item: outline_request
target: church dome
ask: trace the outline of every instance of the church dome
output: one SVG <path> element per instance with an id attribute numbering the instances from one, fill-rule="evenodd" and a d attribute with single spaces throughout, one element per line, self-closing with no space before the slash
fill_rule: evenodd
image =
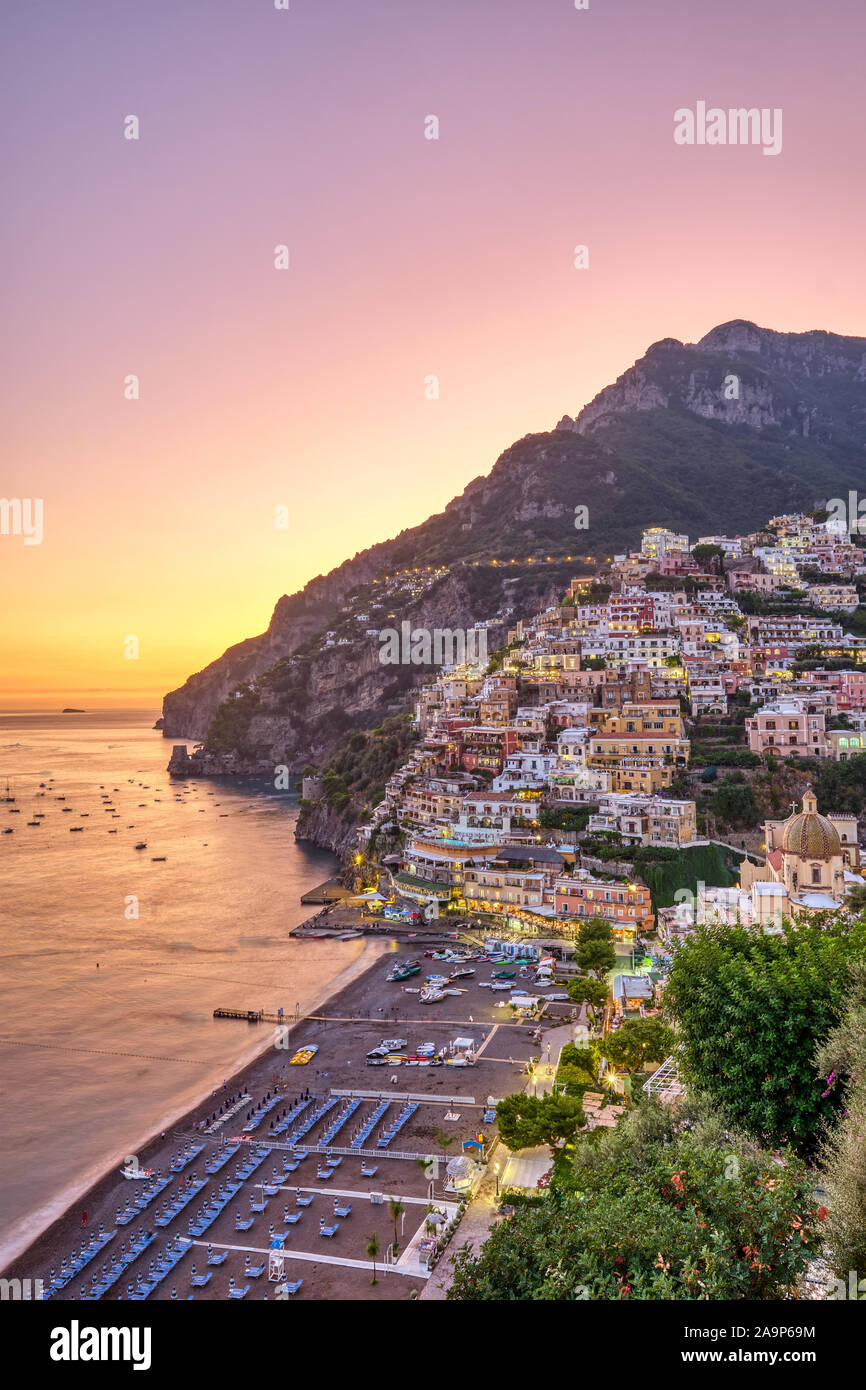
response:
<path id="1" fill-rule="evenodd" d="M 804 811 L 794 816 L 786 822 L 783 837 L 783 850 L 806 859 L 828 859 L 842 853 L 841 842 L 837 830 L 827 818 L 814 811 Z"/>

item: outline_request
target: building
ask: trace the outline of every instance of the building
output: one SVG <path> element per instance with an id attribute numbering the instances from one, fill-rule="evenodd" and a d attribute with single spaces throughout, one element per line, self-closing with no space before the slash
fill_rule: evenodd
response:
<path id="1" fill-rule="evenodd" d="M 689 551 L 689 541 L 687 535 L 676 533 L 662 527 L 652 527 L 642 531 L 641 556 L 648 559 L 657 560 L 672 553 L 687 555 Z"/>
<path id="2" fill-rule="evenodd" d="M 633 943 L 638 932 L 651 933 L 655 925 L 649 889 L 641 884 L 603 880 L 594 878 L 584 871 L 579 870 L 572 876 L 562 876 L 556 879 L 555 898 L 556 915 L 560 920 L 578 922 L 596 917 L 611 923 L 615 940 Z"/>
<path id="3" fill-rule="evenodd" d="M 818 705 L 799 699 L 782 699 L 759 710 L 745 721 L 749 750 L 759 754 L 773 753 L 787 757 L 827 757 L 827 747 L 824 712 Z"/>
<path id="4" fill-rule="evenodd" d="M 864 880 L 854 871 L 861 866 L 856 816 L 823 816 L 817 812 L 817 801 L 810 787 L 806 789 L 799 814 L 792 807 L 792 815 L 783 822 L 765 822 L 764 829 L 768 856 L 763 867 L 744 859 L 740 872 L 740 888 L 750 891 L 754 903 L 761 897 L 759 890 L 769 884 L 777 885 L 772 901 L 772 915 L 778 925 L 783 918 L 816 911 L 837 910 L 842 906 L 848 886 Z M 768 921 L 770 915 L 766 912 L 758 920 Z"/>

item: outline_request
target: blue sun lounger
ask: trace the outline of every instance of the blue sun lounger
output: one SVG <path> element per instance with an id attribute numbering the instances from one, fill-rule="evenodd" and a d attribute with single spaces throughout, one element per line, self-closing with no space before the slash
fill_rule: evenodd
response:
<path id="1" fill-rule="evenodd" d="M 312 1204 L 313 1200 L 313 1194 L 309 1194 L 305 1196 L 296 1193 L 296 1205 L 300 1207 L 306 1207 Z"/>
<path id="2" fill-rule="evenodd" d="M 235 1220 L 235 1231 L 244 1231 L 249 1230 L 252 1226 L 255 1219 L 251 1217 L 246 1220 Z"/>
<path id="3" fill-rule="evenodd" d="M 322 1224 L 319 1232 L 320 1236 L 332 1238 L 337 1232 L 339 1228 L 338 1224 L 336 1224 L 329 1226 Z M 322 1221 L 324 1224 L 324 1217 Z"/>
<path id="4" fill-rule="evenodd" d="M 285 1289 L 289 1295 L 294 1295 L 299 1291 L 303 1283 L 303 1279 L 298 1279 L 300 1280 L 285 1283 L 280 1287 Z"/>
<path id="5" fill-rule="evenodd" d="M 344 1206 L 338 1206 L 335 1202 L 334 1211 L 334 1215 L 338 1217 L 344 1218 L 349 1216 L 352 1210 L 352 1204 L 349 1203 Z"/>
<path id="6" fill-rule="evenodd" d="M 284 1214 L 284 1219 L 290 1224 L 296 1224 L 301 1218 L 302 1212 L 296 1212 L 294 1213 Z M 302 1205 L 307 1205 L 310 1203 L 306 1201 Z"/>
<path id="7" fill-rule="evenodd" d="M 240 1299 L 244 1298 L 249 1290 L 250 1285 L 246 1285 L 242 1288 L 230 1288 L 228 1296 L 233 1299 Z"/>
<path id="8" fill-rule="evenodd" d="M 263 1263 L 257 1266 L 247 1266 L 244 1271 L 245 1277 L 256 1279 L 262 1275 L 265 1269 L 265 1264 Z"/>
<path id="9" fill-rule="evenodd" d="M 329 1167 L 324 1168 L 318 1167 L 316 1177 L 320 1180 L 328 1180 L 333 1176 L 334 1170 Z"/>
<path id="10" fill-rule="evenodd" d="M 192 1287 L 197 1288 L 205 1287 L 212 1278 L 212 1274 L 208 1273 L 209 1274 L 198 1275 L 198 1274 L 191 1277 L 191 1283 Z"/>
<path id="11" fill-rule="evenodd" d="M 361 1171 L 362 1176 L 369 1177 L 374 1177 L 378 1170 L 378 1164 L 368 1165 L 362 1162 Z"/>
<path id="12" fill-rule="evenodd" d="M 217 1266 L 222 1264 L 226 1260 L 228 1252 L 225 1250 L 218 1254 L 209 1255 L 207 1262 L 209 1266 Z"/>

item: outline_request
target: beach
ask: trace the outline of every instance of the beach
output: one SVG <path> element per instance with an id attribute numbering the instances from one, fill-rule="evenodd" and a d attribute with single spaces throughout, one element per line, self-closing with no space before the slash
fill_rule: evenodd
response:
<path id="1" fill-rule="evenodd" d="M 245 1088 L 251 1095 L 221 1133 L 240 1138 L 247 1105 L 270 1096 L 277 1109 L 303 1103 L 304 1091 L 316 1092 L 318 1105 L 342 1091 L 359 1097 L 359 1116 L 381 1095 L 395 1117 L 411 1106 L 404 1096 L 421 1097 L 392 1150 L 375 1151 L 377 1129 L 365 1143 L 366 1159 L 348 1152 L 324 1179 L 316 1175 L 323 1160 L 308 1152 L 296 1174 L 284 1174 L 281 1164 L 292 1147 L 274 1135 L 268 1146 L 268 1119 L 249 1137 L 268 1149 L 260 1170 L 235 1197 L 151 1298 L 188 1297 L 192 1264 L 201 1278 L 209 1247 L 228 1254 L 195 1298 L 228 1298 L 230 1279 L 252 1299 L 275 1297 L 275 1283 L 263 1274 L 245 1280 L 245 1270 L 267 1262 L 270 1225 L 283 1229 L 285 1213 L 296 1210 L 296 1186 L 311 1198 L 300 1222 L 291 1226 L 285 1254 L 285 1281 L 303 1280 L 298 1296 L 341 1299 L 417 1297 L 427 1279 L 409 1245 L 422 1237 L 431 1193 L 454 1214 L 457 1198 L 444 1191 L 445 1164 L 481 1133 L 489 1146 L 496 1127 L 482 1121 L 489 1102 L 525 1085 L 525 1064 L 533 1053 L 532 1026 L 512 1022 L 510 1009 L 498 1007 L 499 997 L 480 987 L 494 967 L 479 964 L 473 978 L 459 981 L 465 992 L 426 1009 L 405 986 L 384 980 L 394 959 L 410 957 L 405 943 L 366 941 L 361 955 L 292 1028 L 288 1047 L 276 1047 L 277 1030 L 271 1025 L 226 1021 L 223 1027 L 261 1029 L 252 1060 L 166 1125 L 165 1130 L 106 1158 L 106 1172 L 9 1267 L 11 1277 L 45 1279 L 100 1223 L 109 1231 L 136 1184 L 121 1177 L 118 1165 L 133 1152 L 142 1168 L 166 1170 L 183 1145 L 203 1142 L 199 1125 Z M 368 1067 L 365 1054 L 386 1036 L 429 1042 L 439 1049 L 468 1034 L 475 1041 L 479 1056 L 474 1067 Z M 104 1297 L 121 1298 L 173 1235 L 188 1240 L 185 1210 L 162 1233 L 149 1223 L 158 1203 L 124 1230 L 145 1229 L 158 1237 Z M 404 1252 L 373 1285 L 367 1245 L 374 1230 L 383 1253 L 395 1234 L 387 1198 L 403 1202 L 399 1247 Z M 265 1211 L 256 1213 L 250 1230 L 238 1233 L 234 1222 L 261 1193 L 254 1183 L 275 1183 Z M 206 1136 L 206 1150 L 183 1172 L 201 1177 L 204 1161 L 220 1154 L 221 1137 Z M 322 1239 L 318 1231 L 339 1202 L 349 1209 L 332 1238 Z M 199 1211 L 232 1168 L 228 1163 L 189 1204 Z M 417 1157 L 433 1154 L 442 1160 L 433 1190 Z M 81 1277 L 55 1296 L 58 1300 L 79 1298 L 90 1279 Z M 297 1046 L 319 1048 L 306 1067 L 288 1063 Z M 97 1268 L 120 1247 L 122 1228 L 93 1265 Z M 175 1177 L 171 1192 L 181 1192 L 185 1177 Z M 334 1143 L 348 1146 L 349 1127 Z M 314 1143 L 321 1130 L 316 1126 L 306 1142 Z M 351 1102 L 340 1097 L 332 1114 Z M 440 962 L 423 961 L 432 971 Z"/>

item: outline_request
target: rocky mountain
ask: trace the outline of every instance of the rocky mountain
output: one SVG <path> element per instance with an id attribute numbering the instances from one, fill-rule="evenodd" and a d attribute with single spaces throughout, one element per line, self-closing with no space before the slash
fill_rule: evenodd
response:
<path id="1" fill-rule="evenodd" d="M 290 597 L 279 598 L 267 632 L 240 643 L 164 698 L 164 736 L 205 741 L 193 770 L 238 772 L 285 763 L 293 768 L 328 757 L 349 729 L 368 726 L 405 705 L 423 669 L 381 664 L 375 630 L 409 620 L 414 627 L 461 628 L 497 614 L 501 625 L 554 600 L 570 577 L 637 541 L 643 526 L 663 523 L 690 534 L 745 533 L 781 511 L 809 509 L 854 490 L 866 491 L 866 340 L 824 332 L 780 333 L 739 320 L 716 327 L 695 345 L 664 338 L 574 417 L 564 416 L 554 430 L 521 438 L 501 455 L 489 474 L 477 478 L 437 516 L 359 554 Z"/>

